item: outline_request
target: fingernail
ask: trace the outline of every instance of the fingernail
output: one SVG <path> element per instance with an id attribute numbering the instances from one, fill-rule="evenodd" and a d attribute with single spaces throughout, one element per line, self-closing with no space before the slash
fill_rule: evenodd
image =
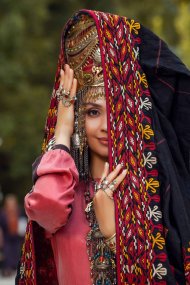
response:
<path id="1" fill-rule="evenodd" d="M 124 166 L 124 162 L 122 160 L 121 164 L 122 168 Z"/>
<path id="2" fill-rule="evenodd" d="M 127 173 L 127 169 L 125 169 L 121 172 L 125 174 Z"/>
<path id="3" fill-rule="evenodd" d="M 105 165 L 106 167 L 110 165 L 109 164 L 108 162 L 105 162 Z"/>

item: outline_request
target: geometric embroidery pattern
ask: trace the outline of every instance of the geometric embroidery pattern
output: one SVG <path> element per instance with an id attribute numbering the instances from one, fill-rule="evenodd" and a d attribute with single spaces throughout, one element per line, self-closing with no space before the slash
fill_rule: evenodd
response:
<path id="1" fill-rule="evenodd" d="M 117 262 L 118 284 L 166 284 L 167 270 L 168 266 L 165 252 L 165 241 L 162 223 L 162 215 L 160 207 L 158 173 L 156 167 L 157 162 L 155 152 L 154 133 L 152 127 L 152 120 L 151 115 L 152 104 L 147 82 L 146 77 L 138 63 L 140 38 L 138 36 L 140 24 L 132 20 L 113 15 L 98 12 L 96 15 L 99 25 L 101 50 L 103 52 L 105 67 L 104 66 L 107 91 L 107 99 L 110 122 L 109 121 L 110 145 L 110 162 L 113 170 L 118 163 L 123 162 L 128 171 L 125 179 L 121 185 L 115 196 L 115 202 L 117 205 L 117 238 L 119 245 L 117 248 Z"/>

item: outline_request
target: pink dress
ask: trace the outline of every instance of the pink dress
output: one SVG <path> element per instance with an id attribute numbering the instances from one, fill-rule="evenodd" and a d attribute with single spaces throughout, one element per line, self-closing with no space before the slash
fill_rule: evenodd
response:
<path id="1" fill-rule="evenodd" d="M 47 236 L 51 238 L 51 242 L 55 260 L 59 285 L 88 285 L 92 284 L 90 273 L 90 263 L 88 257 L 86 245 L 86 236 L 90 229 L 85 213 L 86 204 L 84 195 L 85 187 L 84 181 L 79 183 L 78 173 L 73 158 L 65 150 L 59 149 L 51 150 L 44 154 L 36 169 L 37 179 L 32 191 L 25 196 L 25 209 L 29 219 L 35 221 L 46 230 Z M 91 183 L 90 186 L 90 191 L 93 195 L 93 188 Z"/>

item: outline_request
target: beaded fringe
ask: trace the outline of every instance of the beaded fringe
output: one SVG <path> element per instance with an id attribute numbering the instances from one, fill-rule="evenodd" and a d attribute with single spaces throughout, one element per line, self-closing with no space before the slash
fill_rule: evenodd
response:
<path id="1" fill-rule="evenodd" d="M 88 181 L 89 173 L 89 155 L 88 146 L 86 142 L 86 137 L 85 128 L 84 123 L 85 125 L 85 118 L 84 109 L 82 106 L 82 104 L 84 96 L 86 90 L 81 90 L 83 91 L 78 92 L 76 96 L 77 98 L 74 109 L 74 132 L 72 136 L 71 143 L 71 154 L 74 160 L 79 173 L 79 179 L 82 180 Z"/>

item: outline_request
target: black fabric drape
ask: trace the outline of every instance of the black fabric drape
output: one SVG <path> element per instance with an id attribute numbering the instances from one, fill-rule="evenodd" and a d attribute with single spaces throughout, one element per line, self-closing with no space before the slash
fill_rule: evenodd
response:
<path id="1" fill-rule="evenodd" d="M 177 56 L 175 56 L 163 41 L 146 28 L 142 27 L 141 32 L 141 37 L 142 41 L 140 53 L 140 63 L 147 77 L 152 98 L 154 103 L 153 108 L 154 115 L 153 117 L 155 137 L 157 146 L 158 167 L 161 190 L 161 196 L 164 226 L 166 233 L 166 246 L 170 263 L 175 269 L 175 275 L 176 281 L 180 284 L 185 284 L 183 263 L 182 248 L 188 244 L 190 237 L 190 72 Z M 171 284 L 175 284 L 175 280 L 170 280 Z"/>

